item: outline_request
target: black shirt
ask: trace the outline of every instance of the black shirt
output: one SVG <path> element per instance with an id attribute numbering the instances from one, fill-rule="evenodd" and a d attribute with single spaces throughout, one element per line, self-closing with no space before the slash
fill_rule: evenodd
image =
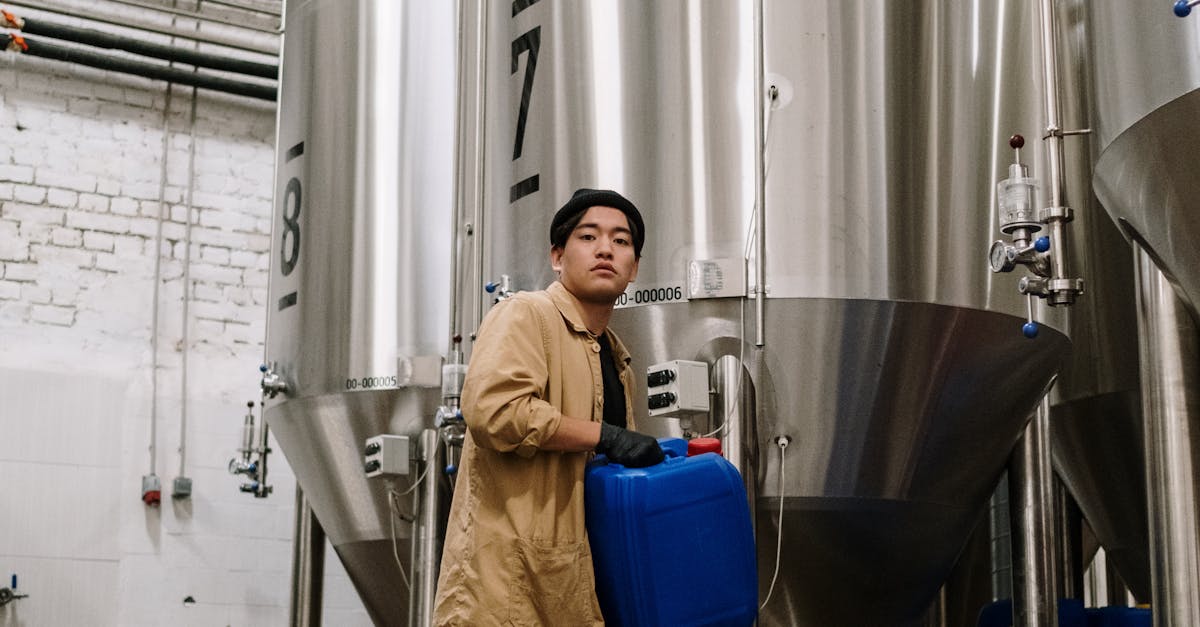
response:
<path id="1" fill-rule="evenodd" d="M 606 422 L 622 428 L 627 427 L 624 387 L 619 377 L 611 345 L 606 334 L 601 334 L 598 339 L 601 348 L 600 356 L 604 393 L 604 405 L 603 418 Z"/>

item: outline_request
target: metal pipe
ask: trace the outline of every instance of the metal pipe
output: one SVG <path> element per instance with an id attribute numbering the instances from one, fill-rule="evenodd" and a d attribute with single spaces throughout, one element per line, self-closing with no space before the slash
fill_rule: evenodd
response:
<path id="1" fill-rule="evenodd" d="M 755 412 L 755 396 L 752 381 L 739 359 L 733 355 L 725 355 L 717 360 L 713 372 L 714 388 L 717 394 L 716 410 L 718 414 L 718 420 L 714 420 L 713 429 L 723 430 L 722 449 L 724 457 L 742 474 L 753 520 L 756 508 L 757 464 L 758 457 Z"/>
<path id="2" fill-rule="evenodd" d="M 1139 340 L 1146 457 L 1146 484 L 1150 543 L 1153 618 L 1155 626 L 1178 627 L 1200 625 L 1200 519 L 1197 477 L 1200 448 L 1200 336 L 1194 322 L 1171 286 L 1143 248 L 1135 242 L 1135 262 L 1137 275 Z"/>
<path id="3" fill-rule="evenodd" d="M 443 531 L 439 525 L 443 498 L 439 488 L 438 471 L 444 464 L 439 432 L 434 429 L 424 429 L 420 436 L 420 448 L 425 467 L 421 474 L 422 478 L 417 497 L 418 504 L 413 531 L 413 584 L 411 590 L 409 625 L 415 627 L 432 625 L 434 603 L 441 555 Z"/>
<path id="4" fill-rule="evenodd" d="M 1054 506 L 1053 479 L 1050 452 L 1049 417 L 1049 397 L 1045 396 L 1010 457 L 1009 473 L 1013 531 L 1013 597 L 1014 627 L 1057 627 L 1056 595 L 1058 574 L 1055 561 L 1058 554 Z"/>
<path id="5" fill-rule="evenodd" d="M 196 143 L 195 128 L 197 105 L 196 90 L 193 88 L 190 109 L 189 131 L 188 184 L 185 200 L 185 229 L 183 242 L 184 246 L 181 342 L 182 346 L 181 365 L 181 400 L 180 423 L 180 465 L 179 476 L 185 477 L 187 445 L 188 396 L 188 373 L 190 350 L 190 304 L 192 287 L 190 281 L 193 196 L 195 184 L 195 147 Z"/>
<path id="6" fill-rule="evenodd" d="M 1050 265 L 1049 300 L 1051 305 L 1071 305 L 1082 291 L 1082 283 L 1069 274 L 1065 224 L 1071 220 L 1070 211 L 1065 205 L 1063 196 L 1064 180 L 1062 169 L 1063 157 L 1063 132 L 1060 125 L 1059 84 L 1055 28 L 1054 0 L 1039 0 L 1043 71 L 1043 92 L 1046 120 L 1046 127 L 1043 141 L 1047 141 L 1048 187 L 1050 202 L 1050 215 L 1042 219 L 1049 225 L 1051 244 L 1049 259 Z"/>
<path id="7" fill-rule="evenodd" d="M 484 236 L 486 225 L 484 219 L 483 204 L 483 195 L 486 188 L 486 170 L 483 166 L 487 161 L 484 157 L 487 145 L 484 121 L 487 113 L 487 73 L 486 52 L 488 44 L 487 27 L 490 14 L 490 0 L 479 0 L 477 12 L 476 63 L 476 82 L 477 104 L 475 139 L 475 164 L 482 164 L 476 170 L 474 214 L 473 222 L 475 238 L 471 254 L 476 256 L 473 265 L 476 272 L 476 281 L 482 281 L 485 274 Z M 484 313 L 483 309 L 485 300 L 477 288 L 472 291 L 475 301 L 475 318 L 472 325 L 473 330 L 481 323 Z M 472 331 L 471 340 L 475 339 Z"/>
<path id="8" fill-rule="evenodd" d="M 254 488 L 253 493 L 256 498 L 267 498 L 273 490 L 267 483 L 268 473 L 268 458 L 271 451 L 269 447 L 269 426 L 265 417 L 265 396 L 260 403 L 260 437 L 257 451 L 258 455 L 256 462 L 256 484 L 252 484 Z"/>
<path id="9" fill-rule="evenodd" d="M 169 84 L 166 92 L 163 113 L 163 131 L 161 147 L 160 176 L 158 192 L 158 212 L 156 223 L 155 247 L 156 251 L 152 291 L 151 326 L 151 378 L 150 439 L 150 475 L 154 475 L 156 468 L 156 450 L 157 430 L 156 421 L 158 401 L 158 369 L 159 327 L 163 230 L 165 204 L 165 192 L 167 177 L 170 132 L 169 121 L 173 90 L 173 86 Z"/>
<path id="10" fill-rule="evenodd" d="M 259 32 L 273 33 L 277 32 L 277 28 L 273 27 L 268 28 L 241 22 L 226 20 L 204 15 L 198 12 L 131 0 L 107 0 L 111 2 L 159 12 L 215 24 Z"/>
<path id="11" fill-rule="evenodd" d="M 272 186 L 270 230 L 270 242 L 274 243 L 279 234 L 276 216 L 278 197 L 278 191 L 280 186 L 278 174 L 280 166 L 280 145 L 282 114 L 284 103 L 276 107 L 273 146 L 272 175 Z M 279 40 L 279 50 L 277 54 L 279 72 L 277 84 L 277 88 L 282 94 L 284 75 L 284 46 L 286 35 L 286 13 L 287 7 L 285 2 L 283 6 L 284 16 L 281 17 L 281 28 Z M 264 337 L 262 359 L 262 366 L 270 363 L 268 352 L 270 343 L 271 322 L 272 316 L 268 315 L 265 320 L 264 327 Z M 270 294 L 274 280 L 274 272 L 268 271 L 267 276 L 267 293 Z"/>
<path id="12" fill-rule="evenodd" d="M 454 191 L 455 197 L 451 228 L 453 247 L 450 257 L 450 351 L 454 351 L 461 341 L 460 292 L 464 286 L 459 275 L 460 259 L 464 249 L 462 221 L 466 210 L 466 165 L 463 147 L 468 125 L 466 118 L 467 72 L 464 70 L 468 53 L 465 38 L 461 34 L 466 32 L 468 24 L 464 0 L 458 0 L 456 6 L 458 30 L 460 34 L 457 63 L 456 124 L 455 130 Z M 473 122 L 478 125 L 477 119 Z"/>
<path id="13" fill-rule="evenodd" d="M 278 57 L 279 49 L 241 42 L 236 40 L 193 32 L 173 27 L 164 27 L 119 16 L 106 16 L 90 11 L 84 11 L 46 1 L 31 2 L 26 0 L 4 0 L 7 5 L 29 8 L 57 15 L 76 18 L 114 25 L 130 29 L 166 35 L 188 40 L 218 45 Z"/>
<path id="14" fill-rule="evenodd" d="M 765 326 L 766 270 L 765 187 L 765 154 L 766 146 L 764 124 L 765 91 L 764 58 L 764 17 L 762 0 L 755 0 L 754 11 L 754 53 L 755 93 L 753 101 L 755 108 L 755 185 L 756 255 L 755 273 L 756 277 L 755 296 L 756 327 L 755 336 L 755 346 L 762 347 L 765 342 Z"/>
<path id="15" fill-rule="evenodd" d="M 1039 0 L 1043 71 L 1044 110 L 1046 118 L 1045 139 L 1051 140 L 1047 150 L 1049 175 L 1047 185 L 1052 208 L 1062 206 L 1063 177 L 1062 172 L 1062 139 L 1059 121 L 1059 85 L 1055 31 L 1054 0 Z M 1064 271 L 1055 276 L 1066 276 Z"/>
<path id="16" fill-rule="evenodd" d="M 56 45 L 42 41 L 24 38 L 25 47 L 24 52 L 36 56 L 74 63 L 96 68 L 141 76 L 154 79 L 271 101 L 276 101 L 276 88 L 271 86 L 239 82 L 144 62 L 140 62 L 91 52 L 77 48 Z M 4 48 L 10 48 L 15 40 L 13 35 L 6 35 L 2 41 Z"/>
<path id="17" fill-rule="evenodd" d="M 274 6 L 279 6 L 283 2 L 260 2 L 256 4 L 248 2 L 244 3 L 235 2 L 228 0 L 204 0 L 209 4 L 234 8 L 249 12 L 263 14 L 273 16 L 282 16 L 282 10 L 277 10 Z"/>
<path id="18" fill-rule="evenodd" d="M 32 18 L 24 18 L 12 27 L 19 28 L 25 34 L 42 35 L 55 39 L 101 48 L 121 50 L 145 56 L 202 67 L 276 80 L 278 73 L 278 66 L 222 56 L 134 39 L 94 30 L 69 26 Z"/>
<path id="19" fill-rule="evenodd" d="M 290 627 L 320 627 L 322 620 L 323 577 L 326 536 L 308 501 L 298 484 L 295 490 L 295 519 L 294 523 L 289 623 Z"/>

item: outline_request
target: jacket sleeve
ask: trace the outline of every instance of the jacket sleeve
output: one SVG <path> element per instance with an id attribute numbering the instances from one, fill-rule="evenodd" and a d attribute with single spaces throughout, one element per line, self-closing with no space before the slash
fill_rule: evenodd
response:
<path id="1" fill-rule="evenodd" d="M 562 413 L 544 399 L 549 379 L 549 366 L 547 362 L 545 322 L 533 304 L 519 297 L 498 303 L 488 314 L 477 335 L 462 393 L 463 415 L 475 443 L 479 446 L 504 452 L 514 452 L 523 457 L 531 457 L 543 442 L 557 431 L 561 423 Z"/>

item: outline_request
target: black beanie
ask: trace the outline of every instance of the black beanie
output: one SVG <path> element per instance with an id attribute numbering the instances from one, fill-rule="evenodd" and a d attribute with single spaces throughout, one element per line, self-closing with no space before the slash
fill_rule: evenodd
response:
<path id="1" fill-rule="evenodd" d="M 578 214 L 586 212 L 590 208 L 596 206 L 611 207 L 622 211 L 627 218 L 633 236 L 635 255 L 640 258 L 645 238 L 645 229 L 643 220 L 639 211 L 633 203 L 615 191 L 581 188 L 576 191 L 571 198 L 555 213 L 550 226 L 550 234 L 551 244 L 555 245 L 554 234 L 558 227 L 570 220 Z"/>

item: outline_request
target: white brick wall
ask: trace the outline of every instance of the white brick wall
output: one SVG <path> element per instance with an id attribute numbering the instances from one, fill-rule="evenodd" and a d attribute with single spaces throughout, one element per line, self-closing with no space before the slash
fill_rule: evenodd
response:
<path id="1" fill-rule="evenodd" d="M 274 108 L 266 103 L 202 91 L 197 102 L 195 179 L 188 181 L 190 90 L 177 89 L 171 99 L 166 156 L 167 185 L 160 205 L 165 87 L 154 81 L 0 52 L 0 483 L 0 586 L 15 571 L 28 597 L 0 609 L 0 625 L 283 625 L 287 622 L 294 480 L 282 454 L 271 459 L 272 498 L 256 499 L 240 493 L 224 467 L 240 443 L 245 401 L 256 396 L 257 369 L 262 354 L 270 235 Z M 165 215 L 161 265 L 157 432 L 153 454 L 150 450 L 153 304 L 159 214 Z M 192 186 L 189 384 L 185 402 L 181 377 L 183 272 L 189 182 Z M 326 623 L 342 625 L 371 624 L 357 597 L 344 594 L 326 596 Z M 192 499 L 172 503 L 167 494 L 180 466 L 180 415 L 183 402 L 188 408 L 186 473 L 195 482 Z M 153 463 L 165 490 L 161 509 L 146 508 L 140 501 L 140 478 Z M 326 559 L 326 584 L 336 590 L 352 589 L 332 551 Z M 198 603 L 186 609 L 181 600 L 190 594 Z"/>

